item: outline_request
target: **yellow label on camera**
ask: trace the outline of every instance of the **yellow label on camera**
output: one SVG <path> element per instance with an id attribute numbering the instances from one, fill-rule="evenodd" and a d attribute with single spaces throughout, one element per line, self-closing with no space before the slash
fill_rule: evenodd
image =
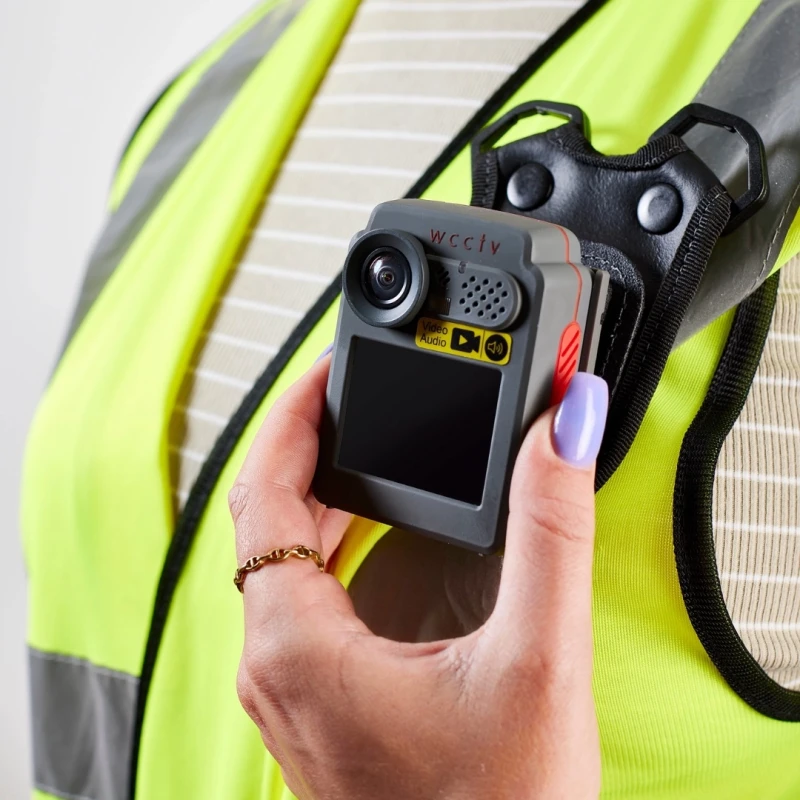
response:
<path id="1" fill-rule="evenodd" d="M 510 358 L 512 339 L 511 335 L 431 318 L 421 318 L 418 322 L 415 341 L 418 346 L 424 349 L 490 363 L 500 366 L 507 364 Z"/>

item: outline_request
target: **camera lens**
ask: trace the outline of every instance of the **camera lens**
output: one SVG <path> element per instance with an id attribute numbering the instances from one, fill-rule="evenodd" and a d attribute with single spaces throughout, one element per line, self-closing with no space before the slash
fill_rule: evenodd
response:
<path id="1" fill-rule="evenodd" d="M 366 297 L 372 305 L 382 308 L 391 308 L 402 302 L 409 290 L 411 279 L 411 269 L 408 261 L 405 256 L 396 249 L 386 247 L 371 253 L 365 261 L 363 273 L 363 283 Z"/>
<path id="2" fill-rule="evenodd" d="M 426 254 L 419 239 L 404 231 L 391 228 L 376 228 L 363 232 L 354 238 L 344 263 L 342 288 L 344 297 L 349 307 L 362 322 L 374 327 L 399 327 L 408 323 L 420 312 L 428 294 L 430 277 Z"/>

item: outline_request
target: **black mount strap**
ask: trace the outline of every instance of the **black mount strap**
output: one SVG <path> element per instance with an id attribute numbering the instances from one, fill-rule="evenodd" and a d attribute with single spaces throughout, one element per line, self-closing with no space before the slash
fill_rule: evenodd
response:
<path id="1" fill-rule="evenodd" d="M 654 393 L 679 330 L 718 239 L 753 215 L 766 202 L 768 191 L 765 150 L 756 130 L 745 121 L 701 104 L 692 104 L 675 115 L 635 153 L 621 156 L 604 156 L 590 145 L 588 118 L 577 106 L 537 101 L 518 106 L 481 132 L 473 141 L 473 205 L 534 217 L 569 227 L 581 240 L 586 265 L 609 272 L 612 288 L 599 351 L 597 372 L 608 381 L 612 396 L 607 433 L 598 461 L 597 488 L 609 479 L 629 450 Z M 746 142 L 749 161 L 747 190 L 734 200 L 711 169 L 680 138 L 700 122 L 736 131 Z M 537 114 L 552 114 L 568 121 L 562 126 L 494 147 L 521 119 Z"/>
<path id="2" fill-rule="evenodd" d="M 582 240 L 597 242 L 616 248 L 635 264 L 642 274 L 648 302 L 652 302 L 677 254 L 693 213 L 712 188 L 718 187 L 725 191 L 715 173 L 679 137 L 700 122 L 736 131 L 746 142 L 749 154 L 748 191 L 732 202 L 733 213 L 726 234 L 752 215 L 767 201 L 768 187 L 765 152 L 757 131 L 744 120 L 698 103 L 688 106 L 663 125 L 639 151 L 626 156 L 605 156 L 594 149 L 589 141 L 587 116 L 577 106 L 537 101 L 518 106 L 481 132 L 473 141 L 473 205 L 529 216 L 567 226 Z M 550 114 L 569 120 L 565 125 L 497 147 L 493 147 L 518 121 L 536 114 Z"/>

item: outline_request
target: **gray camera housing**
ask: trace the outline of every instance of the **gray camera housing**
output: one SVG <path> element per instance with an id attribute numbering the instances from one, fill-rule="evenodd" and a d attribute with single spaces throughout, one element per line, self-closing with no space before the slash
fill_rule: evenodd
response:
<path id="1" fill-rule="evenodd" d="M 366 230 L 354 238 L 349 253 L 358 251 L 360 241 L 373 232 L 400 232 L 417 240 L 427 261 L 427 293 L 418 313 L 397 327 L 366 322 L 349 301 L 360 288 L 353 276 L 362 269 L 359 260 L 347 258 L 343 276 L 344 292 L 339 313 L 320 439 L 320 451 L 313 489 L 320 503 L 487 554 L 502 546 L 508 512 L 508 490 L 513 463 L 526 430 L 537 416 L 559 399 L 575 370 L 593 371 L 609 276 L 582 266 L 578 238 L 560 226 L 498 211 L 422 200 L 396 200 L 375 207 Z M 455 351 L 457 332 L 481 342 L 467 357 L 501 373 L 481 500 L 468 502 L 342 466 L 343 439 L 350 386 L 372 378 L 355 373 L 355 349 L 364 341 L 420 352 L 432 352 L 435 359 L 462 359 L 465 354 Z M 500 365 L 489 362 L 490 335 L 495 345 L 503 338 L 509 351 Z M 433 337 L 434 347 L 417 344 L 423 325 L 448 333 Z M 374 447 L 381 447 L 386 430 L 374 432 Z M 462 325 L 485 331 L 485 335 L 463 333 Z M 385 412 L 387 425 L 392 425 L 391 399 Z M 452 337 L 446 350 L 435 350 L 448 336 Z M 422 382 L 417 393 L 424 399 L 426 386 Z M 385 347 L 380 352 L 401 354 Z"/>

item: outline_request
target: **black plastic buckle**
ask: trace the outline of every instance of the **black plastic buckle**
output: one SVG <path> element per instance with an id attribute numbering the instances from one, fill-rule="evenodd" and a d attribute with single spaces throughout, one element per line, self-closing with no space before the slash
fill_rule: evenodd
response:
<path id="1" fill-rule="evenodd" d="M 521 120 L 538 114 L 556 116 L 578 125 L 581 129 L 585 138 L 589 140 L 590 136 L 589 121 L 582 109 L 575 105 L 545 101 L 530 101 L 517 106 L 491 125 L 483 129 L 479 134 L 475 136 L 472 143 L 473 155 L 484 153 L 490 149 L 510 130 Z"/>
<path id="2" fill-rule="evenodd" d="M 748 162 L 747 190 L 732 202 L 730 219 L 722 235 L 730 233 L 759 210 L 767 202 L 769 195 L 769 183 L 767 179 L 767 169 L 766 152 L 762 139 L 754 127 L 740 117 L 700 103 L 692 103 L 683 108 L 651 135 L 650 141 L 665 135 L 671 134 L 681 137 L 700 123 L 723 128 L 740 136 L 746 143 Z"/>

